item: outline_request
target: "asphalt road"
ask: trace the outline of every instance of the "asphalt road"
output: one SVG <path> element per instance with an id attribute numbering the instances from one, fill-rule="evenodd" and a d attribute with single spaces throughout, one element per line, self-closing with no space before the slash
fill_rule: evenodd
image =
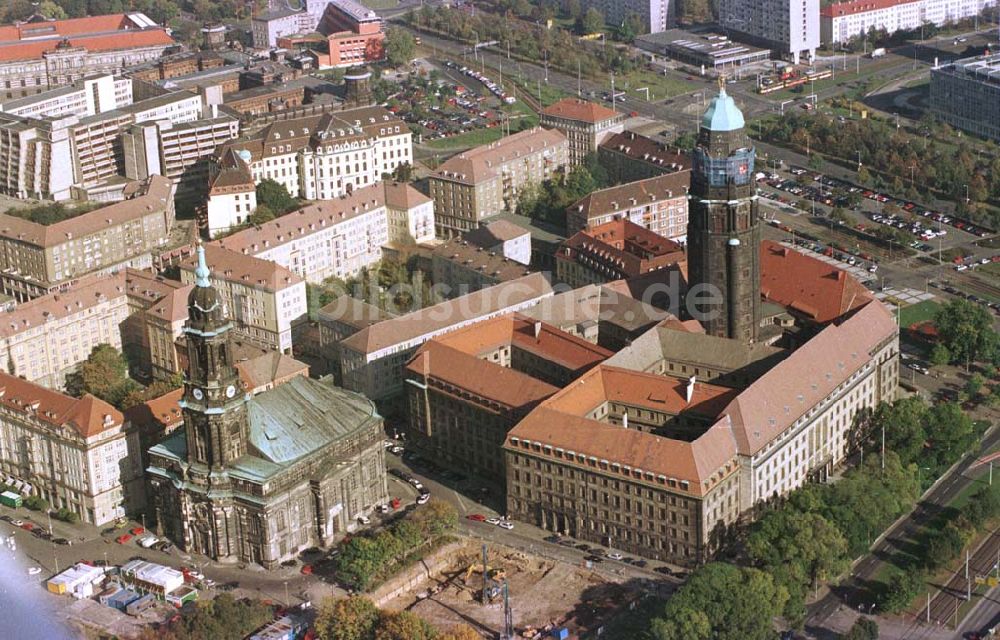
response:
<path id="1" fill-rule="evenodd" d="M 968 454 L 930 490 L 912 513 L 892 526 L 873 547 L 871 551 L 854 566 L 849 577 L 837 588 L 832 590 L 823 598 L 808 608 L 807 627 L 824 628 L 824 622 L 842 606 L 853 608 L 868 607 L 872 603 L 862 600 L 866 584 L 876 575 L 883 563 L 882 558 L 891 553 L 897 544 L 915 534 L 921 525 L 933 516 L 936 508 L 945 505 L 969 485 L 981 477 L 985 469 L 969 469 L 976 461 L 976 455 Z M 1000 443 L 1000 430 L 995 429 L 982 440 L 982 450 L 987 450 Z M 913 635 L 907 636 L 917 638 L 922 626 L 913 625 Z"/>

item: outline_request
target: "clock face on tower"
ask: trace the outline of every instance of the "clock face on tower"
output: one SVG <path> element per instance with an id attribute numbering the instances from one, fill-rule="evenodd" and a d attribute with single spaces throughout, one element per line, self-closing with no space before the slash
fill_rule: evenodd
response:
<path id="1" fill-rule="evenodd" d="M 236 387 L 233 385 L 229 385 L 226 390 L 226 395 L 228 398 L 232 398 L 235 396 L 236 392 Z"/>
<path id="2" fill-rule="evenodd" d="M 194 398 L 198 400 L 202 400 L 204 396 L 204 395 L 201 389 L 197 388 L 195 388 L 192 392 Z"/>

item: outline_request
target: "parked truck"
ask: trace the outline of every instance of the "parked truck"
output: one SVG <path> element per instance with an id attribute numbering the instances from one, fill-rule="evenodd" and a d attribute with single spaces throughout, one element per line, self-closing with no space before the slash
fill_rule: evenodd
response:
<path id="1" fill-rule="evenodd" d="M 18 508 L 22 506 L 22 498 L 19 494 L 9 491 L 0 493 L 0 504 L 13 508 Z"/>
<path id="2" fill-rule="evenodd" d="M 870 58 L 874 59 L 882 57 L 886 55 L 886 48 L 874 48 L 870 54 Z"/>

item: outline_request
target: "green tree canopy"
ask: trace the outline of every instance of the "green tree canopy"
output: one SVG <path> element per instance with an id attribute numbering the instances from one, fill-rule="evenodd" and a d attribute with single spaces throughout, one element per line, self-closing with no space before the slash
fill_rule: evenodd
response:
<path id="1" fill-rule="evenodd" d="M 892 404 L 882 403 L 877 407 L 872 421 L 874 437 L 880 437 L 881 428 L 885 428 L 886 448 L 896 453 L 904 464 L 908 464 L 916 460 L 922 451 L 926 441 L 925 421 L 928 408 L 925 402 L 917 395 L 898 400 Z"/>
<path id="2" fill-rule="evenodd" d="M 297 201 L 291 197 L 284 185 L 272 179 L 266 178 L 256 185 L 256 192 L 257 208 L 264 207 L 278 215 L 282 215 L 291 211 L 298 207 Z"/>
<path id="3" fill-rule="evenodd" d="M 667 602 L 663 614 L 653 625 L 653 635 L 658 640 L 774 640 L 773 619 L 781 613 L 788 597 L 787 591 L 764 572 L 750 568 L 741 568 L 731 564 L 716 562 L 701 567 Z M 704 635 L 705 621 L 697 612 L 707 617 L 710 632 Z"/>
<path id="4" fill-rule="evenodd" d="M 409 64 L 414 57 L 415 53 L 415 40 L 410 32 L 402 28 L 394 27 L 387 30 L 384 44 L 386 61 L 394 67 L 398 67 Z"/>
<path id="5" fill-rule="evenodd" d="M 581 35 L 587 35 L 601 32 L 605 25 L 605 17 L 598 9 L 591 7 L 580 17 L 578 24 L 578 30 Z"/>
<path id="6" fill-rule="evenodd" d="M 993 327 L 992 319 L 989 312 L 982 306 L 960 298 L 956 298 L 940 308 L 935 316 L 934 323 L 941 341 L 949 350 L 954 360 L 966 363 L 967 368 L 972 361 L 991 358 L 996 351 L 998 343 L 997 334 Z"/>
<path id="7" fill-rule="evenodd" d="M 359 596 L 352 596 L 347 598 L 336 599 L 329 597 L 322 602 L 317 613 L 316 626 L 317 640 L 372 640 L 379 617 L 379 609 L 367 598 Z"/>
<path id="8" fill-rule="evenodd" d="M 864 617 L 859 617 L 846 635 L 843 636 L 843 640 L 879 640 L 879 635 L 878 626 L 876 622 L 870 618 Z"/>
<path id="9" fill-rule="evenodd" d="M 79 398 L 89 393 L 119 408 L 125 397 L 138 388 L 138 384 L 128 378 L 128 368 L 126 360 L 120 352 L 109 344 L 99 344 L 93 348 L 87 359 L 78 365 L 76 370 L 66 376 L 66 389 L 69 394 Z"/>

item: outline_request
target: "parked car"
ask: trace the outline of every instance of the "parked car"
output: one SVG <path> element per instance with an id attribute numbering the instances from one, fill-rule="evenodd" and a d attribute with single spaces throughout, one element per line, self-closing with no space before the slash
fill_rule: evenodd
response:
<path id="1" fill-rule="evenodd" d="M 498 517 L 490 517 L 484 521 L 488 524 L 495 525 L 499 525 L 500 521 L 502 520 Z"/>
<path id="2" fill-rule="evenodd" d="M 119 544 L 126 544 L 132 539 L 132 535 L 128 534 L 123 534 L 116 538 L 116 542 Z"/>
<path id="3" fill-rule="evenodd" d="M 466 519 L 478 522 L 485 522 L 487 517 L 482 514 L 475 513 L 466 515 Z"/>
<path id="4" fill-rule="evenodd" d="M 617 560 L 619 561 L 623 559 L 623 555 L 619 552 L 615 551 L 609 551 L 605 554 L 607 558 L 613 560 Z"/>
<path id="5" fill-rule="evenodd" d="M 371 524 L 371 519 L 368 517 L 363 515 L 358 518 L 358 522 L 363 525 L 367 525 Z"/>
<path id="6" fill-rule="evenodd" d="M 65 538 L 54 538 L 52 541 L 53 543 L 61 545 L 71 545 L 71 541 Z"/>
<path id="7" fill-rule="evenodd" d="M 416 504 L 422 505 L 429 501 L 430 495 L 429 493 L 421 493 L 416 500 Z"/>
<path id="8" fill-rule="evenodd" d="M 32 567 L 28 569 L 28 575 L 32 576 L 40 574 L 42 571 L 42 569 L 38 567 Z"/>
<path id="9" fill-rule="evenodd" d="M 499 527 L 504 529 L 507 530 L 511 530 L 514 528 L 514 524 L 511 522 L 507 520 L 501 520 L 498 524 Z"/>

